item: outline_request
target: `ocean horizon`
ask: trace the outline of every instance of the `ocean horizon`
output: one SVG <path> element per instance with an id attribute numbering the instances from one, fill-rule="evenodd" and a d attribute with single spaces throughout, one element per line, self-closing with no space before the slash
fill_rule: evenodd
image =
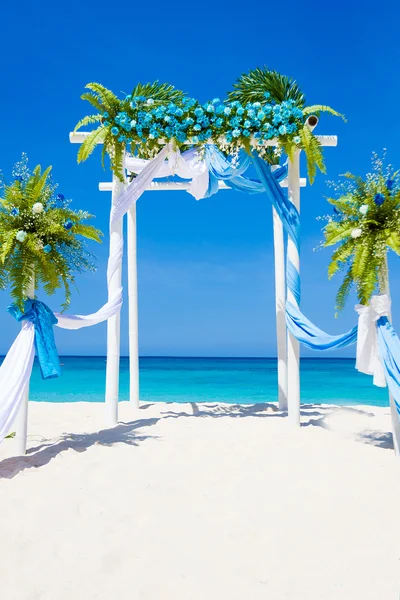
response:
<path id="1" fill-rule="evenodd" d="M 268 402 L 277 402 L 277 358 L 189 357 L 144 356 L 139 358 L 140 374 L 140 400 L 144 402 L 217 402 L 250 404 Z M 350 405 L 363 404 L 374 406 L 388 406 L 388 391 L 372 385 L 372 377 L 358 373 L 355 369 L 355 358 L 323 358 L 303 357 L 301 361 L 301 399 L 303 403 Z M 106 356 L 61 356 L 60 360 L 62 364 L 63 377 L 56 379 L 42 381 L 36 358 L 31 380 L 30 400 L 40 402 L 75 402 L 79 401 L 104 402 L 106 363 Z M 129 357 L 121 357 L 120 372 L 120 401 L 127 401 L 129 397 Z"/>

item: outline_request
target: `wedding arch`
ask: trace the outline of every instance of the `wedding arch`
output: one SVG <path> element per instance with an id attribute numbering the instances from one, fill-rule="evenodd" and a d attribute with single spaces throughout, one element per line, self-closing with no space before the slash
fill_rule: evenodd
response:
<path id="1" fill-rule="evenodd" d="M 202 198 L 209 187 L 210 172 L 205 159 L 200 159 L 190 150 L 181 154 L 166 143 L 156 159 L 148 160 L 133 157 L 126 153 L 123 159 L 126 171 L 124 184 L 114 173 L 111 182 L 99 182 L 99 190 L 111 192 L 111 214 L 116 214 L 116 207 L 123 203 L 129 205 L 127 212 L 128 307 L 129 315 L 129 368 L 130 386 L 129 398 L 134 407 L 139 407 L 139 356 L 138 333 L 138 294 L 136 240 L 136 203 L 144 191 L 169 191 L 186 190 L 198 200 Z M 296 304 L 298 300 L 286 282 L 285 269 L 285 245 L 283 223 L 276 209 L 272 205 L 274 247 L 276 324 L 277 336 L 278 384 L 279 409 L 288 410 L 289 419 L 295 424 L 300 424 L 300 355 L 299 342 L 287 328 L 285 316 L 286 297 Z M 105 400 L 107 425 L 114 426 L 118 420 L 120 336 L 120 319 L 117 313 L 108 320 L 107 337 L 107 362 Z M 300 211 L 300 188 L 306 186 L 306 179 L 300 177 L 300 151 L 296 151 L 293 159 L 288 161 L 287 174 L 280 182 L 281 187 L 287 188 L 289 201 Z M 229 186 L 230 179 L 242 176 L 243 167 L 236 169 L 224 166 L 218 174 L 217 190 L 236 189 Z M 110 232 L 110 255 L 123 245 L 122 219 L 112 221 Z M 118 266 L 109 284 L 109 296 L 113 296 L 121 287 L 122 257 L 121 252 L 118 257 Z M 289 237 L 287 241 L 287 256 L 300 272 L 300 259 L 298 249 Z M 318 135 L 317 139 L 321 146 L 337 146 L 337 137 L 333 135 Z M 70 143 L 82 144 L 90 134 L 84 132 L 70 132 Z M 312 132 L 318 122 L 315 116 L 308 119 L 308 126 Z M 276 148 L 279 144 L 279 138 L 266 141 L 267 147 Z M 181 177 L 180 181 L 164 179 L 174 175 Z M 214 165 L 212 176 L 217 176 Z M 121 196 L 125 191 L 124 199 L 121 203 Z"/>

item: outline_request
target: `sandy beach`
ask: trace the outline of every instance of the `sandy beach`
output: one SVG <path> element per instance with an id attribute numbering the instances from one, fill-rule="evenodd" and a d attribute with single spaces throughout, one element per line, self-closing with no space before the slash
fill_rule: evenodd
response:
<path id="1" fill-rule="evenodd" d="M 274 406 L 146 404 L 136 413 L 127 403 L 120 403 L 120 426 L 102 431 L 103 405 L 90 403 L 56 404 L 34 403 L 30 403 L 28 456 L 11 458 L 13 440 L 7 440 L 0 446 L 1 598 L 8 600 L 104 600 L 126 598 L 138 600 L 194 600 L 227 599 L 382 600 L 400 597 L 400 461 L 393 456 L 389 409 L 361 406 L 351 408 L 311 405 L 302 408 L 303 427 L 294 430 Z"/>

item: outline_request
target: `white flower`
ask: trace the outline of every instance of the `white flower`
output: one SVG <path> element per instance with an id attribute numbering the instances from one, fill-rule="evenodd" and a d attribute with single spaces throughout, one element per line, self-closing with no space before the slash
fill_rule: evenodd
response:
<path id="1" fill-rule="evenodd" d="M 35 214 L 39 214 L 39 213 L 43 212 L 44 208 L 42 203 L 38 202 L 33 205 L 32 210 Z"/>
<path id="2" fill-rule="evenodd" d="M 356 228 L 352 230 L 351 235 L 353 239 L 359 238 L 362 234 L 362 230 L 360 228 Z"/>
<path id="3" fill-rule="evenodd" d="M 25 231 L 21 230 L 17 232 L 16 237 L 17 240 L 22 243 L 23 242 L 24 242 L 27 236 L 27 233 Z"/>
<path id="4" fill-rule="evenodd" d="M 154 99 L 150 98 L 148 99 L 147 100 L 147 105 L 153 105 L 154 103 Z"/>
<path id="5" fill-rule="evenodd" d="M 368 211 L 369 208 L 368 205 L 365 204 L 360 207 L 359 211 L 362 215 L 366 215 Z"/>

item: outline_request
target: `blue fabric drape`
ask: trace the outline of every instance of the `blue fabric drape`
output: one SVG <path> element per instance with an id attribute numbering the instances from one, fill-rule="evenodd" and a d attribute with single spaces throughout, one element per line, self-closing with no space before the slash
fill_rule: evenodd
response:
<path id="1" fill-rule="evenodd" d="M 397 411 L 400 418 L 400 340 L 389 321 L 387 317 L 381 317 L 377 322 L 377 332 L 379 352 L 380 357 L 383 364 L 387 383 L 396 406 Z"/>
<path id="2" fill-rule="evenodd" d="M 286 322 L 289 330 L 293 336 L 307 347 L 313 350 L 327 350 L 341 348 L 356 343 L 357 339 L 357 333 L 358 327 L 356 326 L 346 333 L 338 335 L 331 335 L 326 333 L 317 327 L 304 316 L 298 308 L 288 301 L 286 304 Z"/>
<path id="3" fill-rule="evenodd" d="M 237 191 L 248 193 L 265 193 L 265 185 L 259 180 L 244 176 L 243 173 L 248 169 L 252 162 L 252 158 L 245 152 L 241 150 L 233 166 L 231 161 L 224 156 L 214 145 L 207 145 L 205 148 L 205 159 L 209 172 L 209 186 L 205 197 L 209 197 L 218 192 L 218 180 L 223 180 L 228 186 Z M 282 180 L 287 174 L 287 165 L 281 167 L 273 173 L 273 177 L 278 181 Z"/>
<path id="4" fill-rule="evenodd" d="M 55 378 L 61 376 L 61 370 L 58 353 L 56 347 L 54 336 L 53 327 L 58 321 L 54 314 L 46 304 L 37 300 L 28 299 L 25 304 L 23 313 L 14 303 L 6 309 L 19 322 L 25 320 L 31 321 L 35 329 L 35 347 L 40 367 L 42 378 L 47 379 Z"/>

